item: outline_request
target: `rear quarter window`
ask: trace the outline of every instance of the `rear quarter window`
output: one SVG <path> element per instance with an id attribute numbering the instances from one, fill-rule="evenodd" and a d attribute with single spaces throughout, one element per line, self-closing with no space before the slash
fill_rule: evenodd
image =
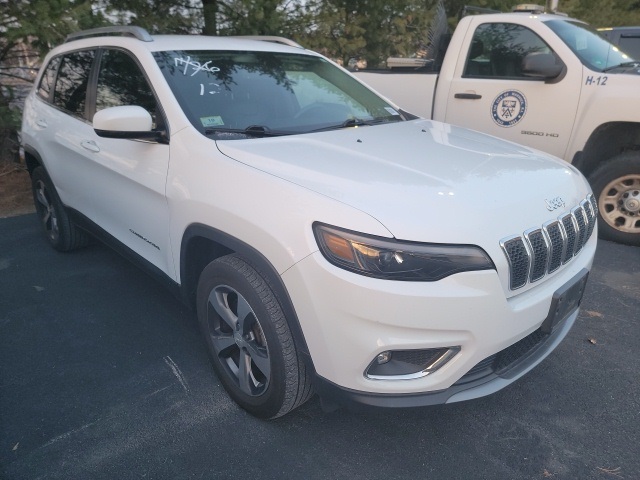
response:
<path id="1" fill-rule="evenodd" d="M 88 80 L 95 53 L 92 49 L 68 54 L 63 57 L 61 63 L 56 80 L 53 101 L 54 105 L 74 115 L 82 118 L 86 118 L 85 112 Z"/>
<path id="2" fill-rule="evenodd" d="M 50 61 L 45 70 L 41 78 L 40 82 L 38 86 L 37 93 L 42 99 L 49 101 L 52 90 L 55 83 L 56 75 L 61 61 L 61 57 L 55 57 Z"/>

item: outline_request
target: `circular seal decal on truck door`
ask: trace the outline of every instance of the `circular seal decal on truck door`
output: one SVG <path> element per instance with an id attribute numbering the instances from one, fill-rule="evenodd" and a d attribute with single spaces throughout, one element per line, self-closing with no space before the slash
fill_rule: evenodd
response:
<path id="1" fill-rule="evenodd" d="M 523 118 L 526 113 L 527 106 L 525 96 L 520 91 L 514 90 L 507 90 L 500 93 L 493 102 L 491 109 L 492 117 L 495 123 L 502 127 L 510 127 L 516 125 Z"/>

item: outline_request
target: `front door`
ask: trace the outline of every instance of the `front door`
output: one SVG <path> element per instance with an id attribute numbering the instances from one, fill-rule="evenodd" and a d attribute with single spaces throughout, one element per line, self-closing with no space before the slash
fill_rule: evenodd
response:
<path id="1" fill-rule="evenodd" d="M 521 66 L 523 58 L 530 53 L 555 53 L 539 35 L 528 27 L 514 23 L 483 23 L 482 15 L 473 19 L 465 44 L 471 45 L 465 61 L 459 61 L 447 95 L 445 122 L 470 128 L 547 152 L 559 157 L 564 157 L 573 128 L 580 95 L 581 77 L 581 66 L 567 65 L 566 73 L 557 80 L 548 81 L 531 79 L 522 73 Z"/>

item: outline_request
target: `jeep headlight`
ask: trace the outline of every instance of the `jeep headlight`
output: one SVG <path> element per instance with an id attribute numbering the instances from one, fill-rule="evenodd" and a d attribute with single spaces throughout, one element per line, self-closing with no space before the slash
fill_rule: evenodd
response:
<path id="1" fill-rule="evenodd" d="M 322 224 L 316 223 L 313 228 L 316 240 L 323 255 L 333 265 L 359 274 L 376 278 L 407 281 L 436 281 L 459 272 L 495 269 L 494 264 L 484 250 L 476 246 L 465 245 L 432 244 L 401 241 L 357 233 Z"/>

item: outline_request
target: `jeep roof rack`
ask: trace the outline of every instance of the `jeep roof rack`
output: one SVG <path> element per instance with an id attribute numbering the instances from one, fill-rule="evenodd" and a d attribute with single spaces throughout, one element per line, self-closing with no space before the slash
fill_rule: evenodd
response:
<path id="1" fill-rule="evenodd" d="M 265 41 L 270 42 L 282 44 L 294 47 L 303 49 L 304 47 L 296 42 L 290 39 L 283 37 L 277 36 L 255 35 L 248 35 L 246 36 L 234 36 L 231 38 L 245 39 Z"/>
<path id="2" fill-rule="evenodd" d="M 85 30 L 69 34 L 65 39 L 65 43 L 76 40 L 99 36 L 130 36 L 146 42 L 152 42 L 153 39 L 146 29 L 136 26 L 109 26 Z M 301 45 L 290 39 L 278 36 L 256 35 L 248 35 L 246 36 L 231 36 L 230 38 L 246 39 L 264 41 L 282 44 L 303 49 Z"/>
<path id="3" fill-rule="evenodd" d="M 99 36 L 112 35 L 129 36 L 145 42 L 152 42 L 153 39 L 149 33 L 144 28 L 136 26 L 110 26 L 108 27 L 102 27 L 76 32 L 68 35 L 65 40 L 65 43 L 68 42 L 81 39 Z"/>

